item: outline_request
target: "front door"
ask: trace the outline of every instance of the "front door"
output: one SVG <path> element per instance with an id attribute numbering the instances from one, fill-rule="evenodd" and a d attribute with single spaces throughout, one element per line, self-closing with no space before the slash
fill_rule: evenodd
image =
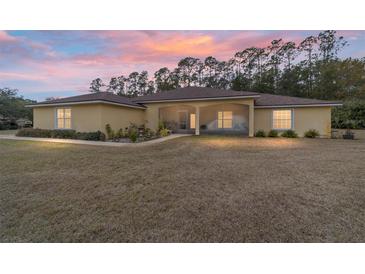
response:
<path id="1" fill-rule="evenodd" d="M 188 119 L 188 113 L 185 111 L 180 111 L 179 113 L 178 111 L 179 119 L 179 129 L 185 129 L 183 130 L 187 129 Z"/>

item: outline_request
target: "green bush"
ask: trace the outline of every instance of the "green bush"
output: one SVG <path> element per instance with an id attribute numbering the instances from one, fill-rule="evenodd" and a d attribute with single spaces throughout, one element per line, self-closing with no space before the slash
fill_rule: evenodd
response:
<path id="1" fill-rule="evenodd" d="M 137 131 L 131 131 L 129 134 L 129 138 L 134 144 L 137 140 L 138 135 Z"/>
<path id="2" fill-rule="evenodd" d="M 270 130 L 267 136 L 270 137 L 278 137 L 278 132 L 275 130 Z"/>
<path id="3" fill-rule="evenodd" d="M 52 130 L 40 129 L 26 128 L 22 128 L 24 129 L 20 129 L 15 136 L 26 137 L 51 138 L 68 139 L 93 140 L 96 141 L 105 141 L 105 134 L 100 131 L 94 132 L 77 132 L 74 130 Z"/>
<path id="4" fill-rule="evenodd" d="M 163 121 L 159 120 L 158 127 L 158 129 L 159 131 L 165 128 L 165 123 Z"/>
<path id="5" fill-rule="evenodd" d="M 77 132 L 76 137 L 76 139 L 84 140 L 99 141 L 105 141 L 106 139 L 106 137 L 104 133 L 100 131 L 95 131 L 97 132 Z"/>
<path id="6" fill-rule="evenodd" d="M 320 135 L 318 131 L 314 129 L 309 129 L 311 130 L 307 130 L 304 134 L 305 137 L 308 138 L 315 138 L 319 136 Z"/>
<path id="7" fill-rule="evenodd" d="M 159 132 L 159 134 L 161 137 L 165 137 L 169 135 L 169 130 L 165 128 L 163 130 L 162 128 Z"/>
<path id="8" fill-rule="evenodd" d="M 255 137 L 266 137 L 266 135 L 265 131 L 261 130 L 259 130 L 255 133 Z"/>
<path id="9" fill-rule="evenodd" d="M 16 136 L 23 137 L 30 137 L 47 138 L 51 138 L 52 136 L 52 130 L 41 129 L 35 128 L 37 129 L 29 128 L 22 128 L 24 129 L 20 129 L 16 134 Z"/>
<path id="10" fill-rule="evenodd" d="M 116 132 L 114 137 L 117 139 L 123 138 L 124 137 L 124 133 L 122 128 L 121 128 Z"/>
<path id="11" fill-rule="evenodd" d="M 352 100 L 344 102 L 343 107 L 338 107 L 332 108 L 331 123 L 332 121 L 332 128 L 353 129 L 358 129 L 365 128 L 365 100 Z"/>
<path id="12" fill-rule="evenodd" d="M 297 138 L 298 136 L 298 134 L 293 130 L 288 130 L 284 131 L 281 135 L 282 137 L 291 138 Z"/>
<path id="13" fill-rule="evenodd" d="M 107 134 L 107 138 L 110 139 L 114 139 L 115 135 L 115 133 L 113 129 L 111 128 L 110 124 L 106 124 L 105 127 L 106 132 Z"/>
<path id="14" fill-rule="evenodd" d="M 65 129 L 65 130 L 56 129 L 51 131 L 51 138 L 69 139 L 76 139 L 76 131 L 74 130 Z"/>

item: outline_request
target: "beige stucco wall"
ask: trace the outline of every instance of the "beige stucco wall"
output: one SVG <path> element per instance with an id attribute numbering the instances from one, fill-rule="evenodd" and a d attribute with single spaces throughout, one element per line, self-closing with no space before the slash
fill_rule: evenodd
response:
<path id="1" fill-rule="evenodd" d="M 194 107 L 195 109 L 199 108 L 200 109 L 209 106 L 213 106 L 222 104 L 226 103 L 233 104 L 240 104 L 249 106 L 249 111 L 251 111 L 252 115 L 249 115 L 249 133 L 252 137 L 254 130 L 253 126 L 254 122 L 253 117 L 253 107 L 254 101 L 251 97 L 250 99 L 218 100 L 190 101 L 174 102 L 152 103 L 144 103 L 148 107 L 145 111 L 145 118 L 147 127 L 148 127 L 154 130 L 158 129 L 159 115 L 159 109 L 165 107 L 170 107 L 182 105 Z M 199 111 L 201 116 L 202 112 Z M 198 123 L 198 116 L 197 121 Z"/>
<path id="2" fill-rule="evenodd" d="M 132 123 L 139 125 L 145 124 L 145 116 L 144 114 L 145 110 L 141 109 L 131 108 L 112 105 L 107 105 L 105 104 L 101 106 L 101 120 L 102 130 L 104 133 L 106 124 L 110 124 L 111 128 L 115 130 L 122 128 L 128 127 Z"/>
<path id="3" fill-rule="evenodd" d="M 33 127 L 35 128 L 48 129 L 54 129 L 54 107 L 38 107 L 33 109 Z"/>
<path id="4" fill-rule="evenodd" d="M 314 129 L 318 130 L 321 136 L 326 137 L 330 137 L 331 133 L 331 107 L 301 107 L 299 108 L 286 108 L 288 109 L 292 109 L 294 114 L 294 127 L 293 129 L 297 132 L 299 136 L 304 136 L 305 131 L 310 129 Z M 254 109 L 255 131 L 260 130 L 268 131 L 272 129 L 272 113 L 273 109 Z"/>
<path id="5" fill-rule="evenodd" d="M 71 125 L 74 130 L 81 132 L 90 132 L 100 130 L 102 129 L 101 118 L 101 110 L 102 104 L 86 104 L 84 105 L 75 105 L 69 106 L 71 109 Z"/>
<path id="6" fill-rule="evenodd" d="M 80 132 L 88 132 L 100 130 L 105 132 L 105 126 L 108 122 L 113 129 L 117 130 L 120 128 L 124 128 L 128 126 L 130 122 L 140 124 L 144 124 L 144 110 L 105 104 L 82 104 L 78 105 L 62 106 L 65 107 L 71 108 L 71 128 Z M 34 128 L 51 129 L 55 129 L 55 115 L 57 107 L 37 107 L 33 109 L 34 119 Z"/>

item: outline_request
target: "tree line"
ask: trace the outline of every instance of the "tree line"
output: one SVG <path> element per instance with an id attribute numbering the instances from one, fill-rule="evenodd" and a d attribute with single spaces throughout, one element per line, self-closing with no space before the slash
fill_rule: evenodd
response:
<path id="1" fill-rule="evenodd" d="M 0 129 L 9 129 L 13 124 L 16 129 L 16 120 L 22 118 L 33 120 L 33 112 L 31 108 L 26 108 L 25 105 L 27 104 L 36 103 L 33 100 L 25 99 L 21 96 L 18 95 L 18 90 L 10 88 L 0 88 Z"/>
<path id="2" fill-rule="evenodd" d="M 365 58 L 350 58 L 342 59 L 338 57 L 341 50 L 348 45 L 347 41 L 332 30 L 320 32 L 317 36 L 309 36 L 297 44 L 292 41 L 285 41 L 281 38 L 273 40 L 267 47 L 250 47 L 236 53 L 229 60 L 221 61 L 212 56 L 207 57 L 203 60 L 192 57 L 185 57 L 178 62 L 176 68 L 171 70 L 165 66 L 154 72 L 152 80 L 147 71 L 129 73 L 128 77 L 123 75 L 112 77 L 108 83 L 103 83 L 101 78 L 92 80 L 89 91 L 98 92 L 105 90 L 119 95 L 132 97 L 167 91 L 175 88 L 192 86 L 251 91 L 321 99 L 334 99 L 365 98 Z"/>

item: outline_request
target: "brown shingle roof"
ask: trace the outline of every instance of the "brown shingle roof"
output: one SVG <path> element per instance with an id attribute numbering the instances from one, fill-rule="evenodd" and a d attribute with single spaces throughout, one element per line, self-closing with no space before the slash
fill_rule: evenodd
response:
<path id="1" fill-rule="evenodd" d="M 97 93 L 90 93 L 82 95 L 69 97 L 58 99 L 47 101 L 40 102 L 35 104 L 31 104 L 31 106 L 41 105 L 56 104 L 76 103 L 81 102 L 88 102 L 99 101 L 106 102 L 134 107 L 146 108 L 142 105 L 132 101 L 130 98 L 122 96 L 116 95 L 110 92 L 99 92 Z"/>
<path id="2" fill-rule="evenodd" d="M 241 91 L 227 90 L 216 89 L 203 87 L 187 87 L 185 88 L 179 88 L 174 90 L 166 91 L 149 95 L 139 97 L 132 99 L 135 102 L 141 102 L 139 103 L 158 101 L 166 101 L 185 100 L 189 100 L 210 99 L 214 98 L 237 97 L 250 97 L 258 95 L 258 93 L 254 92 Z"/>
<path id="3" fill-rule="evenodd" d="M 238 98 L 251 97 L 255 98 L 255 107 L 303 106 L 308 105 L 341 105 L 340 102 L 329 101 L 278 95 L 245 91 L 223 90 L 210 88 L 196 87 L 187 87 L 153 94 L 134 98 L 130 98 L 113 94 L 109 92 L 90 93 L 82 95 L 52 100 L 29 105 L 30 106 L 60 104 L 87 102 L 103 102 L 116 104 L 133 107 L 145 108 L 144 103 L 159 101 L 197 100 L 210 99 Z"/>
<path id="4" fill-rule="evenodd" d="M 341 104 L 341 102 L 335 101 L 329 101 L 314 99 L 296 97 L 288 96 L 276 95 L 263 93 L 259 93 L 260 97 L 256 98 L 255 101 L 255 106 L 259 107 L 270 106 L 289 106 L 294 105 L 298 106 L 303 105 L 328 105 Z"/>

